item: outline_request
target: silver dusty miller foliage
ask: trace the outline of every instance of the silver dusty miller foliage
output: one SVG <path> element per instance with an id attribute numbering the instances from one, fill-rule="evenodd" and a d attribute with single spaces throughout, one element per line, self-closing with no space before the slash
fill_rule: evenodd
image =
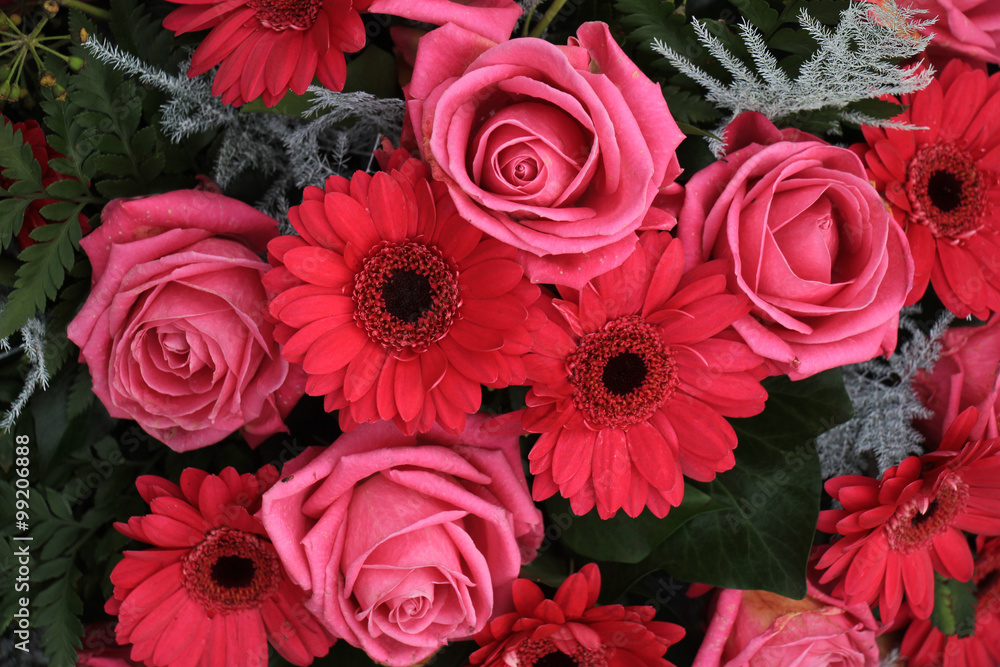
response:
<path id="1" fill-rule="evenodd" d="M 820 435 L 816 442 L 824 478 L 847 474 L 879 475 L 908 456 L 923 453 L 923 438 L 911 425 L 912 420 L 929 418 L 933 414 L 923 406 L 912 387 L 912 381 L 921 369 L 930 371 L 939 357 L 941 349 L 940 339 L 955 317 L 944 310 L 927 334 L 923 332 L 913 318 L 919 311 L 911 307 L 901 313 L 900 328 L 911 336 L 889 359 L 880 358 L 843 368 L 845 386 L 854 406 L 854 418 Z"/>
<path id="2" fill-rule="evenodd" d="M 7 411 L 0 415 L 0 431 L 7 432 L 12 428 L 31 397 L 37 388 L 46 389 L 50 378 L 46 367 L 45 348 L 46 327 L 43 321 L 37 318 L 32 318 L 19 331 L 22 341 L 20 346 L 12 348 L 8 338 L 0 339 L 0 355 L 24 354 L 30 366 L 19 394 Z"/>
<path id="3" fill-rule="evenodd" d="M 382 135 L 398 141 L 405 105 L 400 99 L 381 99 L 364 92 L 340 93 L 317 87 L 308 88 L 314 99 L 311 109 L 301 118 L 269 113 L 242 113 L 211 94 L 212 72 L 190 79 L 184 75 L 171 75 L 93 36 L 84 44 L 95 57 L 145 84 L 167 93 L 171 99 L 162 106 L 160 123 L 165 134 L 174 142 L 200 132 L 218 129 L 222 137 L 212 176 L 224 190 L 245 173 L 254 171 L 270 178 L 269 186 L 256 203 L 257 208 L 282 222 L 282 233 L 291 232 L 287 222 L 288 194 L 309 185 L 322 186 L 327 176 L 334 174 L 346 176 L 350 156 L 369 156 Z M 187 71 L 186 62 L 180 71 Z"/>
<path id="4" fill-rule="evenodd" d="M 850 103 L 889 94 L 896 95 L 920 90 L 931 82 L 934 71 L 930 67 L 921 72 L 915 67 L 899 67 L 892 63 L 920 54 L 931 40 L 915 32 L 935 21 L 914 19 L 922 10 L 901 9 L 889 0 L 880 5 L 853 3 L 841 14 L 838 26 L 831 30 L 802 10 L 797 18 L 799 23 L 819 44 L 819 49 L 800 67 L 798 76 L 794 80 L 780 67 L 757 28 L 745 20 L 738 29 L 753 61 L 753 70 L 736 57 L 700 22 L 693 20 L 693 26 L 701 43 L 732 77 L 732 83 L 726 85 L 659 40 L 654 40 L 653 50 L 668 59 L 674 67 L 707 89 L 706 99 L 731 112 L 731 118 L 744 111 L 758 111 L 772 120 L 799 112 L 830 108 L 841 108 Z M 913 129 L 890 120 L 873 118 L 859 113 L 841 112 L 841 121 Z M 839 122 L 830 130 L 839 131 Z"/>

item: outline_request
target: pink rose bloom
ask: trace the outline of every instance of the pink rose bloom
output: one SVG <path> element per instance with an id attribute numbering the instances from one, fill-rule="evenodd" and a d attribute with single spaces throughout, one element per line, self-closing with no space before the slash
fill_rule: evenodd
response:
<path id="1" fill-rule="evenodd" d="M 286 429 L 282 420 L 304 391 L 304 376 L 282 359 L 272 335 L 274 326 L 265 319 L 267 299 L 260 277 L 271 267 L 258 256 L 277 233 L 277 222 L 243 203 L 219 194 L 195 190 L 184 190 L 143 198 L 111 201 L 104 209 L 101 226 L 81 241 L 93 268 L 92 287 L 86 303 L 67 329 L 68 337 L 80 347 L 80 361 L 88 364 L 95 392 L 113 417 L 133 419 L 148 433 L 180 452 L 213 444 L 239 429 L 253 447 L 270 435 Z"/>
<path id="2" fill-rule="evenodd" d="M 521 565 L 533 559 L 542 537 L 542 516 L 531 500 L 522 468 L 517 435 L 500 436 L 483 427 L 486 416 L 470 416 L 464 434 L 453 435 L 436 426 L 429 434 L 405 436 L 390 422 L 363 425 L 343 435 L 330 448 L 311 447 L 284 466 L 283 479 L 264 495 L 261 519 L 291 579 L 310 595 L 305 605 L 331 633 L 366 651 L 373 660 L 396 667 L 408 667 L 426 658 L 447 642 L 469 638 L 483 628 L 493 614 L 511 610 L 513 584 Z"/>
<path id="3" fill-rule="evenodd" d="M 676 219 L 662 208 L 682 189 L 674 181 L 680 170 L 674 150 L 684 138 L 671 116 L 658 85 L 645 76 L 617 45 L 604 23 L 584 23 L 564 48 L 536 38 L 518 38 L 499 44 L 451 23 L 421 38 L 413 76 L 406 91 L 408 121 L 424 159 L 430 164 L 434 178 L 446 183 L 460 213 L 476 227 L 521 251 L 519 258 L 531 280 L 580 288 L 593 277 L 620 265 L 634 249 L 639 228 L 671 229 Z"/>
<path id="4" fill-rule="evenodd" d="M 978 64 L 981 68 L 987 63 L 1000 63 L 1000 4 L 994 0 L 896 0 L 899 7 L 926 10 L 925 14 L 918 15 L 917 19 L 926 20 L 937 17 L 936 23 L 921 31 L 934 37 L 926 52 L 936 63 L 939 58 L 943 64 L 950 58 L 958 57 L 972 64 Z M 871 3 L 881 5 L 883 0 L 866 0 Z"/>
<path id="5" fill-rule="evenodd" d="M 920 430 L 927 438 L 930 450 L 936 448 L 944 433 L 960 413 L 969 407 L 976 406 L 979 417 L 969 439 L 999 438 L 996 402 L 1000 380 L 1000 313 L 994 313 L 984 326 L 952 327 L 946 331 L 941 340 L 941 355 L 930 374 L 922 372 L 914 379 L 913 386 L 924 405 L 934 412 L 934 418 L 917 423 Z"/>
<path id="6" fill-rule="evenodd" d="M 895 349 L 899 313 L 913 280 L 913 262 L 903 230 L 891 220 L 878 193 L 868 181 L 863 163 L 848 149 L 836 147 L 796 130 L 780 131 L 759 113 L 747 112 L 737 117 L 726 130 L 727 157 L 697 172 L 687 184 L 677 232 L 685 247 L 686 271 L 710 259 L 728 259 L 732 265 L 728 289 L 748 295 L 754 305 L 751 312 L 733 325 L 753 351 L 772 361 L 777 372 L 798 380 L 837 366 L 868 360 Z"/>
<path id="7" fill-rule="evenodd" d="M 453 23 L 462 28 L 475 32 L 494 42 L 502 42 L 509 38 L 522 12 L 521 7 L 513 0 L 374 0 L 368 9 L 369 13 L 379 13 L 393 15 L 415 21 L 439 25 Z"/>
<path id="8" fill-rule="evenodd" d="M 764 591 L 745 591 L 726 589 L 718 593 L 715 612 L 693 667 L 879 667 L 879 651 L 876 641 L 877 624 L 868 605 L 861 604 L 850 606 L 825 594 L 809 582 L 807 598 L 794 600 Z"/>

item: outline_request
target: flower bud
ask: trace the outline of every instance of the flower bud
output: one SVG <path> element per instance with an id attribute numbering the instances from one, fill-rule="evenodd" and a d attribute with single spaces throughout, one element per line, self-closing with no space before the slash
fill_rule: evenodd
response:
<path id="1" fill-rule="evenodd" d="M 67 61 L 69 68 L 75 72 L 81 71 L 85 65 L 85 60 L 77 56 L 71 56 Z"/>
<path id="2" fill-rule="evenodd" d="M 43 8 L 48 12 L 53 15 L 59 12 L 60 6 L 56 0 L 46 0 L 43 4 Z"/>
<path id="3" fill-rule="evenodd" d="M 41 73 L 40 84 L 44 87 L 51 87 L 56 84 L 56 76 L 52 72 L 45 70 Z"/>
<path id="4" fill-rule="evenodd" d="M 5 100 L 11 100 L 10 94 L 11 92 L 11 85 L 9 81 L 4 81 L 0 86 L 0 99 Z"/>
<path id="5" fill-rule="evenodd" d="M 81 28 L 79 33 L 80 43 L 85 43 L 89 37 L 89 33 L 88 32 L 85 28 Z"/>

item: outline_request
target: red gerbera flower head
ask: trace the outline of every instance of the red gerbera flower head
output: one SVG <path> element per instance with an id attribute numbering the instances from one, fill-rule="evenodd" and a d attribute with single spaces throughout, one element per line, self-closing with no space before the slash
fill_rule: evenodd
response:
<path id="1" fill-rule="evenodd" d="M 584 514 L 596 505 L 601 518 L 613 516 L 620 507 L 633 517 L 647 507 L 660 518 L 682 501 L 684 475 L 706 482 L 733 466 L 736 435 L 724 416 L 745 417 L 761 412 L 767 394 L 760 384 L 762 359 L 727 328 L 750 310 L 747 298 L 726 293 L 725 261 L 708 262 L 684 274 L 681 242 L 664 233 L 643 233 L 635 251 L 622 266 L 598 277 L 579 290 L 560 288 L 561 297 L 547 305 L 550 322 L 536 335 L 534 350 L 525 360 L 530 388 L 522 421 L 526 430 L 542 434 L 530 453 L 536 501 L 558 493 L 570 500 L 574 513 Z"/>
<path id="2" fill-rule="evenodd" d="M 149 503 L 153 513 L 114 525 L 122 534 L 157 547 L 143 551 L 127 551 L 111 575 L 115 593 L 105 606 L 107 612 L 118 616 L 117 639 L 120 644 L 132 644 L 131 658 L 152 667 L 258 666 L 266 664 L 268 642 L 292 664 L 307 665 L 317 656 L 325 655 L 334 640 L 304 608 L 305 594 L 289 580 L 259 518 L 252 515 L 261 508 L 261 495 L 279 478 L 274 466 L 267 466 L 254 475 L 240 475 L 231 467 L 216 476 L 190 467 L 181 474 L 180 485 L 148 474 L 136 480 L 140 495 Z"/>
<path id="3" fill-rule="evenodd" d="M 821 511 L 817 529 L 844 536 L 823 549 L 817 568 L 826 570 L 820 583 L 836 582 L 836 594 L 843 594 L 848 604 L 878 602 L 883 625 L 892 623 L 905 597 L 916 619 L 928 619 L 934 605 L 934 573 L 967 582 L 973 574 L 973 559 L 964 530 L 981 535 L 1000 535 L 1000 439 L 966 442 L 978 416 L 972 407 L 957 418 L 947 432 L 938 450 L 920 457 L 912 456 L 886 471 L 880 480 L 848 474 L 827 481 L 825 489 L 844 509 Z"/>
<path id="4" fill-rule="evenodd" d="M 1000 128 L 994 110 L 1000 90 L 1000 74 L 989 75 L 955 59 L 926 89 L 902 96 L 900 101 L 908 108 L 894 120 L 926 128 L 916 131 L 863 126 L 866 143 L 851 147 L 863 158 L 879 192 L 884 195 L 896 220 L 904 227 L 915 261 L 914 287 L 907 299 L 908 306 L 921 298 L 930 282 L 946 307 L 961 318 L 973 314 L 982 319 L 1000 309 L 1000 263 Z"/>
<path id="5" fill-rule="evenodd" d="M 684 637 L 684 628 L 670 623 L 654 621 L 655 609 L 649 606 L 596 605 L 600 590 L 600 574 L 597 564 L 590 563 L 566 579 L 551 600 L 546 598 L 539 587 L 528 579 L 518 579 L 513 586 L 515 611 L 493 619 L 475 638 L 481 648 L 470 656 L 470 664 L 488 667 L 673 667 L 663 656 L 668 648 Z"/>
<path id="6" fill-rule="evenodd" d="M 994 667 L 1000 663 L 1000 538 L 978 538 L 977 543 L 977 556 L 972 580 L 976 587 L 976 599 L 974 634 L 964 637 L 957 635 L 946 635 L 936 628 L 930 620 L 917 619 L 910 623 L 903 638 L 900 649 L 909 667 Z"/>
<path id="7" fill-rule="evenodd" d="M 380 152 L 379 158 L 389 170 L 371 175 L 358 171 L 351 180 L 331 175 L 324 188 L 306 188 L 302 205 L 290 209 L 289 218 L 300 236 L 279 237 L 268 246 L 273 269 L 264 278 L 272 299 L 269 312 L 279 322 L 274 333 L 288 362 L 301 363 L 308 376 L 306 393 L 324 397 L 327 411 L 339 410 L 340 426 L 346 431 L 360 423 L 391 419 L 407 434 L 428 431 L 436 422 L 453 433 L 463 431 L 466 415 L 477 411 L 481 402 L 481 385 L 497 388 L 524 382 L 523 356 L 532 346 L 532 331 L 541 327 L 545 317 L 534 305 L 541 291 L 524 278 L 512 248 L 485 236 L 459 216 L 444 186 L 430 180 L 426 165 L 400 149 L 391 155 Z"/>
<path id="8" fill-rule="evenodd" d="M 346 62 L 344 54 L 359 51 L 365 45 L 365 27 L 358 11 L 367 9 L 372 0 L 169 0 L 183 5 L 164 18 L 163 26 L 177 34 L 212 29 L 193 54 L 188 73 L 189 78 L 199 75 L 219 65 L 212 87 L 213 94 L 221 97 L 223 103 L 238 106 L 262 96 L 266 106 L 275 106 L 290 89 L 297 94 L 303 94 L 315 77 L 326 87 L 335 91 L 342 90 L 346 77 Z"/>

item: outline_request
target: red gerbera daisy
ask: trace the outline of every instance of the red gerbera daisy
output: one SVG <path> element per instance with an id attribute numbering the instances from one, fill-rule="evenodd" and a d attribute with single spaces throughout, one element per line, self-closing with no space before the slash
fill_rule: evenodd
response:
<path id="1" fill-rule="evenodd" d="M 549 324 L 536 335 L 534 353 L 525 358 L 531 388 L 522 420 L 525 430 L 542 434 L 529 455 L 536 501 L 558 493 L 570 500 L 574 513 L 584 514 L 596 505 L 601 518 L 610 518 L 621 507 L 633 518 L 646 506 L 660 518 L 682 501 L 683 474 L 704 482 L 734 465 L 735 432 L 722 416 L 745 417 L 761 412 L 767 394 L 760 384 L 762 360 L 737 337 L 724 330 L 750 310 L 747 298 L 726 293 L 725 261 L 708 262 L 682 275 L 684 260 L 680 242 L 665 234 L 646 232 L 624 265 L 592 280 L 580 290 L 560 288 L 561 299 L 552 300 Z"/>
<path id="2" fill-rule="evenodd" d="M 311 615 L 304 611 L 305 594 L 289 580 L 260 520 L 252 514 L 260 509 L 262 493 L 278 479 L 275 467 L 267 466 L 255 475 L 240 475 L 230 467 L 217 476 L 190 467 L 182 473 L 179 485 L 152 475 L 138 477 L 137 487 L 153 513 L 114 525 L 123 535 L 159 547 L 143 551 L 127 551 L 111 575 L 115 593 L 105 606 L 107 612 L 118 616 L 117 637 L 119 644 L 132 643 L 131 658 L 152 667 L 254 667 L 267 663 L 268 641 L 289 662 L 306 666 L 317 656 L 324 656 L 334 641 Z"/>
<path id="3" fill-rule="evenodd" d="M 197 48 L 191 61 L 187 76 L 194 77 L 220 65 L 213 81 L 212 93 L 221 96 L 223 103 L 238 106 L 262 96 L 266 106 L 275 106 L 290 89 L 297 94 L 303 94 L 316 76 L 327 89 L 342 91 L 346 77 L 346 63 L 344 54 L 359 51 L 365 44 L 365 28 L 358 12 L 365 10 L 372 0 L 169 0 L 183 5 L 164 18 L 164 27 L 178 34 L 212 28 L 210 32 Z"/>
<path id="4" fill-rule="evenodd" d="M 279 237 L 269 244 L 269 259 L 276 268 L 265 275 L 265 284 L 274 296 L 269 311 L 279 321 L 274 337 L 284 344 L 282 354 L 289 362 L 302 363 L 308 377 L 306 393 L 324 397 L 327 411 L 340 410 L 340 426 L 346 431 L 361 423 L 392 419 L 404 433 L 427 432 L 436 422 L 455 434 L 463 431 L 466 416 L 481 407 L 481 384 L 496 388 L 524 382 L 523 355 L 531 348 L 531 329 L 540 327 L 544 316 L 533 307 L 541 292 L 524 278 L 512 248 L 487 237 L 459 216 L 444 185 L 430 181 L 426 165 L 399 149 L 389 159 L 382 155 L 388 171 L 371 175 L 358 171 L 350 181 L 337 175 L 328 178 L 324 189 L 307 187 L 302 204 L 289 210 L 290 221 L 300 235 Z"/>
<path id="5" fill-rule="evenodd" d="M 986 73 L 954 59 L 925 90 L 903 96 L 901 102 L 909 108 L 894 119 L 928 129 L 910 131 L 862 126 L 867 143 L 852 147 L 864 160 L 877 188 L 889 203 L 895 218 L 904 227 L 915 262 L 914 284 L 906 305 L 920 300 L 930 281 L 944 305 L 961 318 L 971 313 L 982 319 L 1000 308 L 1000 124 L 994 111 L 1000 100 L 1000 73 L 987 77 Z"/>
<path id="6" fill-rule="evenodd" d="M 909 667 L 996 667 L 1000 662 L 1000 571 L 1000 539 L 981 539 L 977 540 L 979 548 L 972 579 L 976 587 L 976 607 L 974 633 L 970 636 L 946 635 L 936 628 L 930 620 L 917 619 L 911 622 L 906 631 L 900 649 Z"/>
<path id="7" fill-rule="evenodd" d="M 826 570 L 820 581 L 826 583 L 837 580 L 835 595 L 844 595 L 848 604 L 878 602 L 883 625 L 893 622 L 904 598 L 917 619 L 929 618 L 934 602 L 934 573 L 967 582 L 973 574 L 973 559 L 964 530 L 983 535 L 1000 535 L 1000 439 L 966 442 L 978 416 L 974 407 L 959 415 L 946 434 L 938 451 L 918 457 L 912 456 L 886 471 L 880 480 L 848 474 L 826 481 L 826 491 L 844 507 L 819 513 L 818 530 L 845 536 L 825 548 L 816 568 Z"/>
<path id="8" fill-rule="evenodd" d="M 513 597 L 516 611 L 494 619 L 474 637 L 481 648 L 470 656 L 470 664 L 491 667 L 673 667 L 663 656 L 668 648 L 684 637 L 684 629 L 671 623 L 654 621 L 655 609 L 650 606 L 596 605 L 600 589 L 600 573 L 596 564 L 590 563 L 566 579 L 550 601 L 537 585 L 526 579 L 518 579 L 513 586 Z"/>

